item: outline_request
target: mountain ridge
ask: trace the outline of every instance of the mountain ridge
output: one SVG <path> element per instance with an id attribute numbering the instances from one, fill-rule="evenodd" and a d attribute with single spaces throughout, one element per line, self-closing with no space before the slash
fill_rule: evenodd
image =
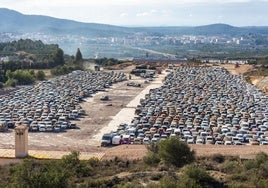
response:
<path id="1" fill-rule="evenodd" d="M 91 23 L 87 23 L 70 20 L 51 17 L 50 16 L 34 15 L 26 15 L 10 9 L 0 8 L 0 15 L 2 19 L 0 21 L 1 26 L 5 26 L 0 28 L 0 32 L 8 32 L 12 31 L 23 32 L 42 32 L 48 34 L 65 34 L 65 33 L 69 34 L 88 35 L 87 33 L 91 28 L 91 31 L 94 35 L 98 35 L 98 30 L 102 30 L 104 32 L 112 32 L 116 34 L 120 29 L 120 34 L 125 33 L 125 27 L 116 26 L 105 24 Z"/>
<path id="2" fill-rule="evenodd" d="M 268 35 L 268 26 L 253 26 L 239 27 L 233 26 L 226 24 L 220 23 L 201 26 L 166 26 L 144 27 L 128 27 L 111 25 L 107 24 L 91 23 L 80 22 L 72 20 L 50 17 L 51 16 L 33 15 L 26 15 L 16 11 L 4 8 L 0 8 L 0 14 L 1 18 L 0 22 L 1 26 L 0 28 L 0 32 L 38 33 L 41 33 L 53 35 L 77 35 L 91 37 L 109 37 L 126 36 L 134 34 L 140 32 L 147 34 L 164 35 L 181 35 L 185 34 L 194 35 L 219 35 L 223 34 L 228 35 L 237 35 L 241 34 L 252 33 L 263 34 Z"/>

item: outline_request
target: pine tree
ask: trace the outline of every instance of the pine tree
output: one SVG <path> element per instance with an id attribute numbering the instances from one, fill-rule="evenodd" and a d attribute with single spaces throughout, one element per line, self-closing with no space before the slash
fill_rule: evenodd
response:
<path id="1" fill-rule="evenodd" d="M 83 57 L 82 58 L 82 54 L 79 48 L 78 48 L 76 53 L 75 60 L 77 62 L 78 62 L 82 61 Z"/>

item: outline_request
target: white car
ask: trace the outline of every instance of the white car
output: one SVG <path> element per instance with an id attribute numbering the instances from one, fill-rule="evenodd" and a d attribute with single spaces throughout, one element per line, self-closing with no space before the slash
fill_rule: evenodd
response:
<path id="1" fill-rule="evenodd" d="M 143 140 L 143 144 L 150 144 L 150 139 L 147 137 L 146 136 Z"/>
<path id="2" fill-rule="evenodd" d="M 204 144 L 203 141 L 203 139 L 197 139 L 196 142 L 196 144 Z"/>
<path id="3" fill-rule="evenodd" d="M 261 140 L 260 145 L 268 145 L 268 142 L 266 141 L 262 141 Z"/>
<path id="4" fill-rule="evenodd" d="M 160 139 L 156 137 L 155 137 L 151 139 L 151 142 L 157 143 Z"/>
<path id="5" fill-rule="evenodd" d="M 225 140 L 224 145 L 232 145 L 232 142 L 230 141 L 226 141 Z"/>

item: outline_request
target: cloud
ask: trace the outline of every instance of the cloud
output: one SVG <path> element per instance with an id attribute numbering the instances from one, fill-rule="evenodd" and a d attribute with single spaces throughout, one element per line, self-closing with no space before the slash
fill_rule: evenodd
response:
<path id="1" fill-rule="evenodd" d="M 149 13 L 153 14 L 159 12 L 157 10 L 153 9 L 149 11 L 151 12 Z"/>
<path id="2" fill-rule="evenodd" d="M 129 16 L 128 14 L 124 12 L 125 13 L 121 13 L 120 16 L 121 18 L 125 18 Z"/>
<path id="3" fill-rule="evenodd" d="M 151 9 L 151 10 L 143 12 L 137 13 L 136 16 L 139 17 L 143 17 L 152 16 L 154 14 L 158 13 L 159 11 L 155 9 Z"/>
<path id="4" fill-rule="evenodd" d="M 147 12 L 143 12 L 141 13 L 137 13 L 137 15 L 135 16 L 140 17 L 145 17 L 151 15 Z"/>

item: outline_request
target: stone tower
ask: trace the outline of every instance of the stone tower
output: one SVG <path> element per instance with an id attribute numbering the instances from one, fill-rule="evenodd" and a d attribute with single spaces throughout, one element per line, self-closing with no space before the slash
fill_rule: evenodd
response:
<path id="1" fill-rule="evenodd" d="M 19 126 L 14 129 L 15 131 L 15 157 L 18 158 L 23 158 L 28 156 L 28 127 L 24 126 Z"/>

